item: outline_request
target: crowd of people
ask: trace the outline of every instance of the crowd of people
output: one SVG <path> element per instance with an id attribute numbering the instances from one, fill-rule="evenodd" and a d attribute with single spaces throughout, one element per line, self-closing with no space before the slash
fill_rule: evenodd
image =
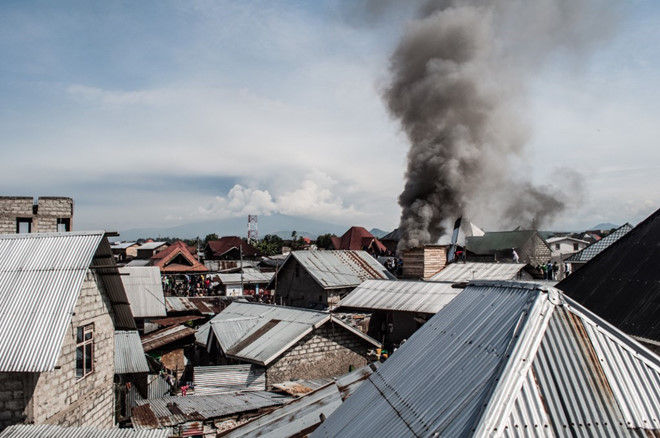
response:
<path id="1" fill-rule="evenodd" d="M 181 274 L 179 275 L 164 275 L 162 280 L 163 290 L 167 295 L 174 296 L 183 296 L 188 297 L 219 295 L 219 283 L 213 281 L 210 275 L 201 274 L 197 275 Z"/>

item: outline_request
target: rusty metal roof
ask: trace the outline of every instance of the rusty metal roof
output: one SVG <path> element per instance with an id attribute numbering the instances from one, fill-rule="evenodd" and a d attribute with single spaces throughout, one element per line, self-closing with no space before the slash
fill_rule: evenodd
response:
<path id="1" fill-rule="evenodd" d="M 141 341 L 144 351 L 147 352 L 187 337 L 188 336 L 192 336 L 196 333 L 194 329 L 183 325 L 176 325 L 152 332 L 142 337 Z"/>
<path id="2" fill-rule="evenodd" d="M 415 437 L 422 436 L 611 436 L 624 437 L 657 436 L 660 432 L 660 358 L 556 289 L 544 289 L 529 283 L 497 282 L 475 282 L 432 318 L 404 344 L 341 406 L 313 433 L 311 437 L 342 436 Z"/>
<path id="3" fill-rule="evenodd" d="M 214 315 L 222 311 L 227 305 L 233 301 L 233 298 L 223 297 L 165 297 L 166 308 L 168 313 L 181 312 L 188 312 L 199 313 L 203 315 Z"/>
<path id="4" fill-rule="evenodd" d="M 245 413 L 283 404 L 291 399 L 290 397 L 266 391 L 247 391 L 243 392 L 209 395 L 169 396 L 156 399 L 140 400 L 136 401 L 137 406 L 132 409 L 131 421 L 135 429 L 148 429 L 170 427 L 192 421 L 202 421 L 224 417 L 240 413 Z"/>
<path id="5" fill-rule="evenodd" d="M 90 427 L 67 427 L 52 425 L 33 425 L 17 425 L 9 426 L 0 433 L 0 438 L 51 438 L 55 437 L 62 438 L 168 438 L 170 434 L 169 430 L 146 430 L 122 429 L 118 428 L 110 429 L 102 429 Z"/>
<path id="6" fill-rule="evenodd" d="M 90 267 L 99 266 L 95 271 L 100 274 L 98 278 L 113 307 L 114 322 L 116 327 L 130 329 L 135 327 L 122 285 L 116 270 L 111 250 L 103 231 L 86 232 L 43 233 L 0 235 L 0 372 L 41 372 L 53 369 L 59 356 L 63 340 L 78 298 L 80 290 Z"/>

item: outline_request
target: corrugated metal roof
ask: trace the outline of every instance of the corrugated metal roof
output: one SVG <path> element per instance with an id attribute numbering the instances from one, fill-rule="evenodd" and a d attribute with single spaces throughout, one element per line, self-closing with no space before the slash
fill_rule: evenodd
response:
<path id="1" fill-rule="evenodd" d="M 390 310 L 425 313 L 433 314 L 438 312 L 459 294 L 464 289 L 452 287 L 452 283 L 416 281 L 366 280 L 338 303 L 337 310 L 349 308 L 371 310 Z"/>
<path id="2" fill-rule="evenodd" d="M 44 233 L 0 235 L 0 372 L 20 371 L 25 372 L 38 372 L 52 370 L 56 363 L 68 325 L 87 271 L 104 237 L 104 231 L 96 232 Z"/>
<path id="3" fill-rule="evenodd" d="M 166 309 L 168 313 L 177 312 L 189 312 L 200 313 L 204 315 L 214 315 L 221 312 L 227 305 L 233 301 L 233 297 L 165 297 Z"/>
<path id="4" fill-rule="evenodd" d="M 155 430 L 113 429 L 101 429 L 89 427 L 67 427 L 51 425 L 14 425 L 8 427 L 0 433 L 0 438 L 50 438 L 54 437 L 63 438 L 169 438 L 169 430 Z"/>
<path id="5" fill-rule="evenodd" d="M 152 263 L 150 259 L 133 259 L 124 266 L 129 267 L 141 267 L 148 266 Z"/>
<path id="6" fill-rule="evenodd" d="M 317 387 L 303 396 L 273 411 L 235 428 L 222 436 L 227 437 L 256 437 L 260 436 L 281 437 L 303 436 L 309 433 L 334 412 L 349 395 L 354 392 L 377 367 L 377 364 L 372 364 L 341 377 L 335 382 L 329 382 Z"/>
<path id="7" fill-rule="evenodd" d="M 246 269 L 243 274 L 238 273 L 222 274 L 223 273 L 214 275 L 225 285 L 241 285 L 241 276 L 242 276 L 244 284 L 260 284 L 269 283 L 275 274 L 272 272 L 268 273 L 264 273 L 254 270 L 248 270 Z"/>
<path id="8" fill-rule="evenodd" d="M 132 246 L 137 245 L 139 245 L 135 242 L 114 242 L 110 244 L 112 249 L 126 249 Z"/>
<path id="9" fill-rule="evenodd" d="M 208 342 L 208 338 L 211 325 L 209 321 L 198 327 L 197 327 L 195 335 L 195 342 L 203 346 L 206 346 Z"/>
<path id="10" fill-rule="evenodd" d="M 290 397 L 266 391 L 248 391 L 244 392 L 210 395 L 174 396 L 168 396 L 157 399 L 143 400 L 137 401 L 137 406 L 133 408 L 131 421 L 136 429 L 144 429 L 169 427 L 195 420 L 199 421 L 225 417 L 234 414 L 258 410 L 263 408 L 280 405 L 290 400 Z"/>
<path id="11" fill-rule="evenodd" d="M 144 335 L 141 340 L 144 351 L 147 352 L 165 345 L 195 334 L 195 329 L 181 325 L 176 325 Z"/>
<path id="12" fill-rule="evenodd" d="M 531 284 L 477 282 L 469 287 L 429 321 L 386 361 L 312 436 L 375 436 L 390 437 L 423 436 L 654 436 L 660 432 L 660 358 L 555 289 L 542 290 Z"/>
<path id="13" fill-rule="evenodd" d="M 167 244 L 167 242 L 146 242 L 148 243 L 144 243 L 138 247 L 141 250 L 151 250 Z"/>
<path id="14" fill-rule="evenodd" d="M 195 395 L 207 395 L 241 391 L 264 391 L 266 388 L 266 380 L 265 369 L 255 365 L 241 364 L 239 365 L 209 366 L 201 367 L 194 367 L 194 375 Z"/>
<path id="15" fill-rule="evenodd" d="M 585 263 L 607 248 L 626 234 L 633 229 L 632 225 L 626 223 L 608 235 L 590 245 L 566 259 L 565 261 L 571 263 Z"/>
<path id="16" fill-rule="evenodd" d="M 521 272 L 526 265 L 517 263 L 504 263 L 457 262 L 448 265 L 442 270 L 430 279 L 436 281 L 465 282 L 475 280 L 512 280 L 519 279 Z"/>
<path id="17" fill-rule="evenodd" d="M 334 318 L 329 313 L 288 307 L 251 303 L 234 302 L 223 311 L 211 320 L 211 327 L 215 337 L 226 355 L 232 357 L 261 365 L 269 364 L 306 335 L 330 320 L 343 327 L 375 345 L 380 345 L 372 339 Z"/>
<path id="18" fill-rule="evenodd" d="M 130 305 L 134 317 L 139 318 L 166 316 L 165 300 L 163 292 L 160 271 L 159 267 L 123 267 L 119 269 L 121 277 Z"/>
<path id="19" fill-rule="evenodd" d="M 366 280 L 373 279 L 395 279 L 387 269 L 365 251 L 336 250 L 330 251 L 295 251 L 291 252 L 291 256 L 300 263 L 321 286 L 327 289 L 334 288 L 342 288 L 356 286 Z"/>
<path id="20" fill-rule="evenodd" d="M 146 360 L 139 335 L 138 331 L 115 331 L 115 374 L 144 373 L 149 372 L 149 367 Z"/>

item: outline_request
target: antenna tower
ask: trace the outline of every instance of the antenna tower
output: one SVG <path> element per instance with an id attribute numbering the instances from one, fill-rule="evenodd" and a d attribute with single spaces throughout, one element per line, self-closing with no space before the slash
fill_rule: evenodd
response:
<path id="1" fill-rule="evenodd" d="M 258 241 L 258 215 L 248 215 L 247 234 L 247 239 L 248 243 L 254 243 Z"/>

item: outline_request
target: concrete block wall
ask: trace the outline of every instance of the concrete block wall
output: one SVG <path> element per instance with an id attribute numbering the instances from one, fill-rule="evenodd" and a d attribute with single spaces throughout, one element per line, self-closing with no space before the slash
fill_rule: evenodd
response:
<path id="1" fill-rule="evenodd" d="M 32 399 L 33 422 L 37 424 L 54 424 L 66 426 L 93 426 L 103 428 L 111 428 L 114 424 L 114 327 L 111 314 L 112 310 L 106 294 L 101 292 L 102 286 L 96 275 L 88 271 L 75 308 L 71 323 L 68 327 L 56 369 L 40 375 Z M 93 373 L 81 379 L 76 378 L 76 328 L 90 323 L 94 323 L 94 369 Z"/>
<path id="2" fill-rule="evenodd" d="M 0 197 L 0 234 L 16 233 L 16 218 L 29 218 L 33 217 L 33 204 L 34 202 L 32 197 Z"/>
<path id="3" fill-rule="evenodd" d="M 306 336 L 274 363 L 269 366 L 266 371 L 266 384 L 270 385 L 285 381 L 297 379 L 312 379 L 338 376 L 348 373 L 351 366 L 355 368 L 367 365 L 367 352 L 375 347 L 363 339 L 338 325 L 329 322 Z"/>
<path id="4" fill-rule="evenodd" d="M 111 306 L 106 294 L 101 292 L 103 287 L 94 273 L 88 271 L 75 307 L 71 323 L 68 325 L 59 358 L 55 370 L 38 374 L 22 373 L 0 373 L 0 411 L 8 410 L 9 413 L 0 414 L 0 428 L 22 422 L 68 426 L 92 426 L 102 428 L 114 427 L 114 329 Z M 94 323 L 94 371 L 89 375 L 81 379 L 76 378 L 76 328 L 90 323 Z"/>

